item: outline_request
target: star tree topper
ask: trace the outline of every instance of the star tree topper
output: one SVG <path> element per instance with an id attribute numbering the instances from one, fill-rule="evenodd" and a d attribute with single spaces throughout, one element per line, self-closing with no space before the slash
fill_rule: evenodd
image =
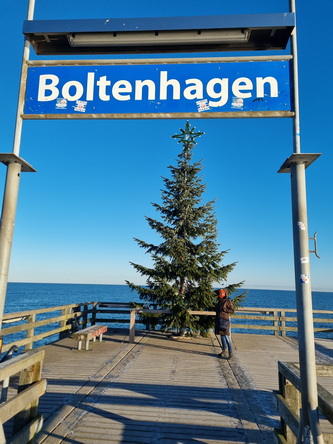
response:
<path id="1" fill-rule="evenodd" d="M 181 133 L 182 134 L 178 134 L 171 136 L 174 137 L 172 138 L 179 139 L 178 143 L 182 143 L 186 145 L 191 144 L 191 145 L 195 145 L 197 143 L 194 139 L 197 137 L 199 137 L 203 134 L 205 133 L 201 132 L 195 132 L 195 127 L 190 128 L 190 123 L 188 120 L 185 125 L 185 129 L 180 129 Z"/>

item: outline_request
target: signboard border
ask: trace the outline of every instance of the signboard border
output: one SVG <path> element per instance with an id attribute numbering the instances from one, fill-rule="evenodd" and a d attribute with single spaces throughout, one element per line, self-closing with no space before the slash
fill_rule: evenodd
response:
<path id="1" fill-rule="evenodd" d="M 136 113 L 126 114 L 115 113 L 113 114 L 21 114 L 22 119 L 27 120 L 91 120 L 89 119 L 98 120 L 126 120 L 165 119 L 185 119 L 189 118 L 200 119 L 214 119 L 212 118 L 220 119 L 243 118 L 279 118 L 292 117 L 296 114 L 292 111 L 265 111 L 259 112 L 255 111 L 249 112 L 229 112 L 201 113 L 197 112 L 193 113 L 144 113 L 134 114 Z"/>
<path id="2" fill-rule="evenodd" d="M 202 119 L 258 118 L 278 118 L 293 117 L 296 113 L 292 111 L 238 111 L 232 112 L 210 112 L 202 113 L 198 112 L 170 113 L 137 113 L 123 114 L 119 113 L 97 114 L 22 114 L 21 118 L 25 120 L 115 120 L 177 119 L 189 118 Z M 190 64 L 205 63 L 209 64 L 218 63 L 251 62 L 265 61 L 269 62 L 280 61 L 289 61 L 293 58 L 290 54 L 283 56 L 261 56 L 229 57 L 208 57 L 186 58 L 174 58 L 130 59 L 122 59 L 56 60 L 28 60 L 25 67 L 26 71 L 30 67 L 78 66 L 127 65 L 172 64 Z M 25 88 L 24 89 L 24 98 L 25 96 Z"/>

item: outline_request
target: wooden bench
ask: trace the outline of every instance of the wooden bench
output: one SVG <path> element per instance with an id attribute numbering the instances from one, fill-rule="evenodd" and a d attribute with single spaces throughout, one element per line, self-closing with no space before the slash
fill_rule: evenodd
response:
<path id="1" fill-rule="evenodd" d="M 73 338 L 77 340 L 78 342 L 78 350 L 82 350 L 82 341 L 86 342 L 85 343 L 85 350 L 89 350 L 89 341 L 91 338 L 95 342 L 97 337 L 99 337 L 99 342 L 102 342 L 102 338 L 103 334 L 107 331 L 107 326 L 103 325 L 94 325 L 74 333 L 73 334 Z"/>

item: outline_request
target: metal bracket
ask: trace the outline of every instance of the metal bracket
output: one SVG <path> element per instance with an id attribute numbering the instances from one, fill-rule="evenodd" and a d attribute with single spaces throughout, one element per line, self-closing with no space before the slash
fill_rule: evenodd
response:
<path id="1" fill-rule="evenodd" d="M 321 154 L 322 153 L 294 153 L 285 161 L 278 171 L 278 173 L 291 173 L 291 165 L 296 164 L 304 164 L 306 168 L 312 164 Z"/>
<path id="2" fill-rule="evenodd" d="M 316 238 L 317 232 L 315 232 L 313 237 L 311 238 L 309 238 L 309 240 L 313 240 L 314 242 L 314 250 L 309 250 L 309 253 L 315 253 L 316 257 L 319 258 L 320 258 L 320 257 L 317 252 L 317 240 Z"/>
<path id="3" fill-rule="evenodd" d="M 7 167 L 10 163 L 17 163 L 21 165 L 21 171 L 24 172 L 36 172 L 36 171 L 28 162 L 12 153 L 0 153 L 0 163 L 4 163 Z"/>

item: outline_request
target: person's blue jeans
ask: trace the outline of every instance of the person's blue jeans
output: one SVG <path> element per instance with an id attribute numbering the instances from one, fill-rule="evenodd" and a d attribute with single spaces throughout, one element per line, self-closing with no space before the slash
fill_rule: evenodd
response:
<path id="1" fill-rule="evenodd" d="M 222 345 L 223 350 L 226 350 L 228 347 L 229 352 L 233 351 L 232 350 L 232 345 L 230 336 L 226 335 L 221 335 L 221 339 Z"/>

